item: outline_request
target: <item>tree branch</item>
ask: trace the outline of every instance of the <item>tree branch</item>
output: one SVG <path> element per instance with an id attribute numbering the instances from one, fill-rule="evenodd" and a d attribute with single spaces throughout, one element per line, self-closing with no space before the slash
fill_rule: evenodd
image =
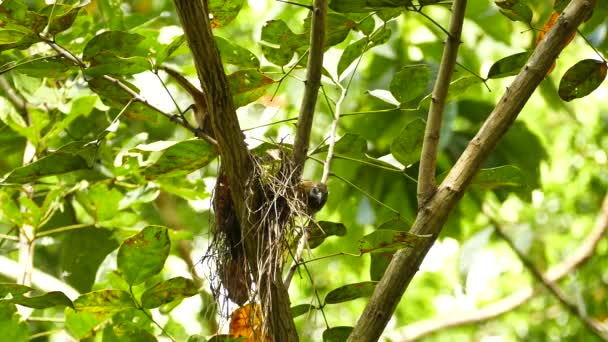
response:
<path id="1" fill-rule="evenodd" d="M 229 86 L 210 26 L 207 2 L 203 0 L 173 0 L 191 51 L 203 92 L 213 131 L 217 140 L 223 168 L 226 172 L 230 186 L 230 193 L 239 221 L 243 243 L 249 266 L 255 278 L 260 280 L 256 288 L 271 289 L 267 291 L 260 291 L 262 302 L 271 304 L 267 311 L 263 305 L 263 314 L 269 325 L 273 341 L 297 342 L 298 337 L 291 313 L 289 295 L 279 274 L 258 274 L 257 267 L 259 245 L 261 241 L 256 233 L 252 233 L 256 219 L 256 197 L 251 186 L 253 164 L 242 135 Z"/>
<path id="2" fill-rule="evenodd" d="M 508 244 L 511 249 L 517 256 L 526 269 L 532 274 L 534 278 L 546 288 L 569 312 L 580 320 L 591 332 L 604 341 L 608 341 L 608 331 L 602 327 L 599 322 L 589 317 L 583 312 L 579 308 L 576 304 L 569 300 L 566 295 L 557 284 L 546 277 L 523 252 L 518 249 L 514 242 L 505 231 L 503 226 L 495 218 L 490 210 L 485 205 L 484 212 L 491 222 L 494 227 L 497 234 Z"/>
<path id="3" fill-rule="evenodd" d="M 568 42 L 569 37 L 575 32 L 578 26 L 591 12 L 595 4 L 595 0 L 573 0 L 563 12 L 557 22 L 550 30 L 506 92 L 479 131 L 469 144 L 436 192 L 421 206 L 411 232 L 415 234 L 428 234 L 434 236 L 421 246 L 399 250 L 394 256 L 383 277 L 377 286 L 369 302 L 354 328 L 348 341 L 375 341 L 379 338 L 403 294 L 454 207 L 460 199 L 484 160 L 485 160 L 511 125 L 527 101 L 546 74 L 550 66 Z"/>
<path id="4" fill-rule="evenodd" d="M 308 149 L 315 107 L 320 86 L 321 72 L 323 64 L 323 50 L 325 39 L 326 20 L 327 8 L 327 0 L 315 0 L 313 6 L 309 57 L 307 67 L 307 75 L 305 85 L 305 90 L 299 113 L 296 136 L 294 144 L 293 160 L 295 171 L 295 180 L 299 179 L 302 172 Z"/>
<path id="5" fill-rule="evenodd" d="M 436 167 L 437 153 L 443 112 L 451 79 L 456 63 L 458 48 L 460 41 L 466 6 L 466 0 L 455 0 L 452 7 L 453 13 L 450 23 L 448 36 L 433 91 L 428 115 L 421 155 L 419 170 L 417 193 L 418 207 L 421 207 L 424 203 L 436 190 Z"/>
<path id="6" fill-rule="evenodd" d="M 413 323 L 393 333 L 389 337 L 395 340 L 404 341 L 413 341 L 423 337 L 449 328 L 480 323 L 495 318 L 516 308 L 534 297 L 539 290 L 532 287 L 526 287 L 498 301 L 477 310 L 452 314 L 445 317 L 433 318 Z M 571 256 L 559 264 L 549 269 L 543 276 L 550 282 L 556 282 L 584 265 L 595 253 L 597 245 L 608 230 L 608 195 L 606 195 L 593 228 L 582 243 Z"/>

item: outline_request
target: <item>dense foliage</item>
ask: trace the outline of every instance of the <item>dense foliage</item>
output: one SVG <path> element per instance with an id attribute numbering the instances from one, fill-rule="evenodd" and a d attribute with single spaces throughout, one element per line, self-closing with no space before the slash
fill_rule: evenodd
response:
<path id="1" fill-rule="evenodd" d="M 200 129 L 190 109 L 199 81 L 172 1 L 78 1 L 4 0 L 0 7 L 0 204 L 0 331 L 6 340 L 64 340 L 143 341 L 161 339 L 205 341 L 217 333 L 239 335 L 233 306 L 213 297 L 209 288 L 212 264 L 200 263 L 212 238 L 211 198 L 218 173 L 218 150 Z M 607 242 L 589 234 L 603 227 L 597 218 L 608 183 L 608 107 L 605 102 L 608 46 L 608 6 L 601 0 L 470 185 L 403 298 L 383 336 L 388 340 L 401 341 L 424 334 L 427 340 L 485 340 L 500 335 L 506 340 L 587 340 L 597 337 L 583 320 L 604 321 L 608 315 Z M 320 179 L 335 111 L 341 112 L 331 172 L 328 204 L 315 216 L 321 229 L 311 232 L 305 267 L 300 265 L 289 290 L 297 331 L 302 341 L 345 341 L 397 248 L 416 246 L 424 237 L 406 234 L 417 213 L 416 184 L 425 123 L 450 18 L 450 1 L 332 1 L 327 19 L 323 76 L 304 178 Z M 295 121 L 301 100 L 311 26 L 309 5 L 272 1 L 209 1 L 214 33 L 248 147 L 258 153 L 293 143 Z M 569 1 L 496 1 L 468 1 L 457 66 L 449 90 L 439 144 L 438 179 L 443 179 L 543 36 Z M 572 310 L 540 286 L 537 274 L 549 270 L 545 277 L 556 282 L 576 309 Z M 586 240 L 592 246 L 583 263 L 567 264 Z M 502 300 L 511 305 L 488 316 L 482 310 Z M 453 323 L 453 317 L 472 318 Z"/>

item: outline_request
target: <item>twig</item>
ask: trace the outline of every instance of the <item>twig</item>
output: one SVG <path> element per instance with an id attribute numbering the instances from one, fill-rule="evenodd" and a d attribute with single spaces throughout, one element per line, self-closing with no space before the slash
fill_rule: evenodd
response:
<path id="1" fill-rule="evenodd" d="M 340 83 L 336 83 L 340 89 L 341 93 L 339 98 L 335 105 L 334 116 L 329 138 L 328 150 L 324 165 L 323 174 L 320 182 L 326 184 L 330 173 L 331 162 L 333 158 L 336 141 L 337 129 L 340 116 L 341 105 L 345 98 L 347 93 L 347 88 L 343 87 Z M 284 282 L 286 288 L 289 288 L 290 283 L 295 272 L 298 267 L 309 238 L 311 229 L 310 223 L 307 228 L 305 228 L 297 246 L 293 264 L 290 268 Z"/>
<path id="2" fill-rule="evenodd" d="M 420 162 L 417 195 L 419 209 L 436 190 L 436 167 L 437 153 L 443 112 L 451 79 L 454 69 L 457 57 L 458 48 L 460 41 L 466 6 L 466 0 L 455 0 L 453 6 L 453 13 L 450 23 L 447 39 L 433 92 L 427 120 Z"/>
<path id="3" fill-rule="evenodd" d="M 483 209 L 485 215 L 487 216 L 494 227 L 497 234 L 508 244 L 511 249 L 517 256 L 525 267 L 533 276 L 541 284 L 572 314 L 580 320 L 591 332 L 604 341 L 608 341 L 608 331 L 597 321 L 589 317 L 583 312 L 579 308 L 576 304 L 569 300 L 565 294 L 555 282 L 547 278 L 534 264 L 525 254 L 518 249 L 514 242 L 505 231 L 501 223 L 497 221 L 493 214 L 486 205 Z"/>
<path id="4" fill-rule="evenodd" d="M 300 108 L 296 136 L 294 144 L 293 161 L 295 172 L 295 180 L 299 179 L 302 172 L 308 149 L 315 107 L 319 91 L 323 61 L 323 50 L 325 38 L 325 34 L 327 7 L 327 0 L 315 0 L 313 6 L 311 30 L 310 47 L 304 96 Z"/>
<path id="5" fill-rule="evenodd" d="M 180 116 L 164 112 L 159 108 L 150 103 L 143 97 L 118 79 L 104 74 L 103 79 L 104 79 L 114 84 L 131 96 L 133 100 L 139 102 L 169 119 L 169 120 L 178 124 L 190 131 L 196 136 L 203 139 L 216 147 L 218 143 L 212 138 L 207 135 L 200 130 L 194 127 Z M 76 65 L 83 69 L 86 69 L 86 64 L 68 50 L 59 45 L 55 42 L 46 38 L 42 38 L 44 42 L 65 58 L 69 59 L 71 61 Z"/>
<path id="6" fill-rule="evenodd" d="M 81 223 L 79 224 L 75 224 L 53 229 L 47 230 L 42 232 L 36 233 L 35 238 L 36 239 L 40 238 L 41 237 L 72 230 L 80 229 L 94 226 L 94 224 L 87 224 Z"/>
<path id="7" fill-rule="evenodd" d="M 480 167 L 510 127 L 523 107 L 545 76 L 549 68 L 566 45 L 569 39 L 583 19 L 589 15 L 595 6 L 595 0 L 572 0 L 559 19 L 536 49 L 525 66 L 513 82 L 478 132 L 466 148 L 436 192 L 419 210 L 411 232 L 415 234 L 431 234 L 434 238 L 428 239 L 425 245 L 414 248 L 405 248 L 395 253 L 384 275 L 376 287 L 364 311 L 357 322 L 348 341 L 377 341 L 384 330 L 402 296 L 446 221 L 448 216 L 461 198 Z"/>

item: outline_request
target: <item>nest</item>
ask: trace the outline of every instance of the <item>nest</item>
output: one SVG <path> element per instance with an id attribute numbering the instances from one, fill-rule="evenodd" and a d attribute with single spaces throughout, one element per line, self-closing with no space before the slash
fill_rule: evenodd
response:
<path id="1" fill-rule="evenodd" d="M 292 249 L 301 235 L 304 222 L 308 217 L 306 199 L 298 184 L 288 158 L 283 158 L 286 154 L 280 150 L 268 150 L 261 156 L 253 156 L 253 174 L 247 187 L 248 191 L 246 202 L 248 206 L 249 221 L 253 223 L 248 231 L 242 231 L 230 193 L 230 185 L 225 171 L 221 166 L 215 189 L 213 203 L 215 214 L 214 237 L 206 257 L 211 259 L 214 269 L 211 281 L 211 289 L 216 298 L 222 302 L 222 307 L 226 308 L 229 300 L 242 307 L 246 302 L 262 304 L 262 312 L 268 313 L 272 301 L 271 282 L 282 282 L 282 271 Z M 243 239 L 254 240 L 256 261 L 248 260 Z M 262 320 L 262 329 L 266 331 L 266 318 Z"/>

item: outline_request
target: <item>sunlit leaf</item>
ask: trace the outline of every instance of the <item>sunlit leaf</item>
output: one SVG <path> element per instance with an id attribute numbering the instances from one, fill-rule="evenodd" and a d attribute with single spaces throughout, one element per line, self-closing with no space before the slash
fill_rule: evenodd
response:
<path id="1" fill-rule="evenodd" d="M 135 304 L 131 296 L 127 291 L 117 290 L 102 290 L 98 291 L 95 291 L 83 294 L 74 301 L 74 309 L 78 312 L 83 312 L 94 313 L 102 315 L 113 313 L 132 308 L 135 308 Z"/>
<path id="2" fill-rule="evenodd" d="M 183 176 L 191 173 L 205 166 L 217 157 L 218 153 L 216 148 L 212 145 L 200 139 L 192 139 L 179 142 L 167 148 L 156 162 L 143 170 L 143 175 L 149 179 L 154 179 L 161 176 L 168 177 Z"/>
<path id="3" fill-rule="evenodd" d="M 510 19 L 514 21 L 519 21 L 530 24 L 532 20 L 533 14 L 531 8 L 526 4 L 525 0 L 495 0 L 495 4 L 500 8 L 500 12 Z"/>
<path id="4" fill-rule="evenodd" d="M 371 296 L 377 284 L 377 281 L 366 281 L 368 282 L 363 282 L 351 284 L 346 285 L 333 290 L 328 293 L 325 298 L 325 304 L 335 304 Z"/>
<path id="5" fill-rule="evenodd" d="M 118 251 L 117 260 L 118 269 L 122 274 L 123 278 L 131 285 L 136 285 L 146 280 L 161 271 L 168 256 L 170 248 L 170 243 L 167 228 L 159 226 L 148 226 L 137 234 L 123 241 Z"/>
<path id="6" fill-rule="evenodd" d="M 258 59 L 252 52 L 245 48 L 240 46 L 233 43 L 228 40 L 218 36 L 214 36 L 215 40 L 223 62 L 226 64 L 230 64 L 238 66 L 246 69 L 250 68 L 257 69 L 260 67 L 260 63 Z"/>
<path id="7" fill-rule="evenodd" d="M 235 19 L 242 7 L 245 1 L 243 0 L 209 0 L 208 5 L 209 11 L 212 16 L 211 23 L 211 27 L 214 28 L 222 27 L 227 25 Z"/>
<path id="8" fill-rule="evenodd" d="M 427 237 L 417 235 L 404 231 L 400 231 L 384 229 L 380 229 L 366 235 L 361 239 L 359 241 L 359 249 L 361 253 L 366 253 L 373 252 L 378 253 L 389 252 L 393 252 L 406 247 L 415 247 L 425 242 Z"/>
<path id="9" fill-rule="evenodd" d="M 181 277 L 176 277 L 161 282 L 148 289 L 142 294 L 141 301 L 143 307 L 148 309 L 155 308 L 173 301 L 193 296 L 198 293 L 198 289 L 192 280 Z"/>
<path id="10" fill-rule="evenodd" d="M 2 336 L 6 341 L 19 342 L 29 341 L 30 334 L 30 330 L 27 322 L 20 317 L 14 304 L 12 304 L 6 301 L 0 301 L 0 331 L 2 331 Z"/>
<path id="11" fill-rule="evenodd" d="M 265 94 L 266 90 L 275 82 L 272 79 L 266 76 L 256 69 L 246 69 L 237 71 L 227 76 L 231 92 L 233 96 L 235 109 L 241 107 L 256 100 L 260 97 Z"/>
<path id="12" fill-rule="evenodd" d="M 563 100 L 568 101 L 586 96 L 599 87 L 606 77 L 608 69 L 606 62 L 590 59 L 587 59 L 580 61 L 566 71 L 560 82 L 559 89 L 559 95 Z"/>
<path id="13" fill-rule="evenodd" d="M 526 182 L 524 172 L 519 167 L 511 165 L 499 166 L 501 167 L 482 169 L 478 172 L 474 178 L 471 185 L 483 189 L 493 189 L 507 187 L 526 187 Z"/>
<path id="14" fill-rule="evenodd" d="M 75 311 L 74 309 L 67 307 L 64 312 L 66 328 L 72 335 L 80 339 L 90 336 L 95 328 L 112 316 L 113 312 L 109 311 L 100 313 L 100 312 Z"/>

